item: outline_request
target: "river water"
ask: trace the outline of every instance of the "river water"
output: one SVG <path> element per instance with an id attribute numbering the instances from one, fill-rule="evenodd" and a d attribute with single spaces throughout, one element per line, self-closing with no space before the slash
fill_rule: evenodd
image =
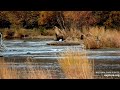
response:
<path id="1" fill-rule="evenodd" d="M 57 59 L 62 58 L 58 56 L 59 53 L 64 52 L 68 49 L 76 50 L 80 50 L 78 51 L 82 52 L 84 51 L 80 45 L 76 46 L 50 46 L 46 44 L 53 41 L 53 40 L 46 41 L 40 40 L 4 40 L 3 44 L 5 45 L 5 50 L 0 52 L 0 56 L 3 57 L 4 57 L 4 59 L 9 61 L 10 60 L 14 59 L 14 63 L 16 66 L 16 68 L 23 67 L 25 66 L 23 65 L 18 65 L 21 64 L 17 61 L 24 61 L 24 59 L 28 57 L 32 58 L 32 60 L 36 60 L 40 62 L 41 62 L 40 65 L 42 68 L 50 68 L 54 66 L 55 69 L 59 67 L 58 62 L 57 64 Z M 102 70 L 104 66 L 104 69 L 107 68 L 107 70 L 115 69 L 118 71 L 120 71 L 120 66 L 119 68 L 120 60 L 120 49 L 92 49 L 90 50 L 86 50 L 87 56 L 88 54 L 88 59 L 97 61 L 96 62 L 96 70 Z M 56 73 L 60 73 L 59 74 L 61 73 L 57 71 Z M 102 68 L 101 66 L 102 64 Z"/>
<path id="2" fill-rule="evenodd" d="M 29 57 L 27 56 L 34 58 L 44 59 L 55 60 L 60 57 L 57 56 L 57 53 L 63 52 L 67 50 L 65 49 L 76 48 L 78 51 L 79 49 L 82 53 L 82 49 L 81 46 L 50 46 L 46 44 L 53 41 L 47 41 L 31 40 L 26 41 L 24 40 L 7 40 L 3 42 L 6 47 L 6 51 L 1 52 L 1 55 L 5 57 L 14 57 L 18 56 L 21 57 L 19 56 L 24 57 Z M 96 49 L 92 50 L 92 49 L 90 50 L 86 50 L 89 59 L 99 60 L 103 59 L 101 60 L 120 60 L 120 49 Z"/>

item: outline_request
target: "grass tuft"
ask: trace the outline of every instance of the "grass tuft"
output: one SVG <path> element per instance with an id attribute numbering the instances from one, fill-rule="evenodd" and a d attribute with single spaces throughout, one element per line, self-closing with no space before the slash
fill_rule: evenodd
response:
<path id="1" fill-rule="evenodd" d="M 60 56 L 65 58 L 62 58 L 59 60 L 58 61 L 61 67 L 61 68 L 63 71 L 67 79 L 93 79 L 94 77 L 94 70 L 93 66 L 94 66 L 92 61 L 88 60 L 88 59 L 85 52 L 83 53 L 78 52 L 80 51 L 75 52 L 71 50 L 67 50 L 65 53 L 61 53 Z"/>

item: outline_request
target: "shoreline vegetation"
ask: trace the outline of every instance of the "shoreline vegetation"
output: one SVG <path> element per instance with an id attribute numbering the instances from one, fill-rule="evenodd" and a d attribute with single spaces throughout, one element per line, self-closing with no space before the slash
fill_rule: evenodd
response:
<path id="1" fill-rule="evenodd" d="M 55 32 L 51 30 L 48 30 L 42 31 L 39 29 L 27 29 L 19 28 L 21 29 L 16 29 L 12 28 L 14 29 L 0 29 L 0 31 L 3 35 L 4 40 L 5 39 L 9 39 L 7 40 L 12 39 L 47 39 L 45 38 L 50 39 L 54 39 L 55 38 L 54 34 L 55 36 Z"/>
<path id="2" fill-rule="evenodd" d="M 89 29 L 83 28 L 83 32 L 82 32 L 79 30 L 75 28 L 71 28 L 70 31 L 65 31 L 66 34 L 62 37 L 65 37 L 66 38 L 62 44 L 60 45 L 65 45 L 65 43 L 67 44 L 72 43 L 72 45 L 76 44 L 77 42 L 77 44 L 82 43 L 85 45 L 86 49 L 93 49 L 110 48 L 120 48 L 120 31 L 119 31 L 115 29 L 114 30 L 112 29 L 106 29 L 103 27 L 90 27 Z M 24 29 L 20 29 L 18 30 L 14 29 L 8 30 L 10 29 L 5 29 L 3 30 L 4 29 L 0 30 L 3 34 L 3 38 L 6 39 L 30 39 L 47 40 L 53 40 L 55 41 L 56 39 L 55 33 L 56 33 L 54 29 L 49 30 L 45 30 L 43 34 L 41 34 L 41 30 L 35 29 L 31 30 L 33 29 L 28 30 Z M 49 44 L 47 45 L 59 45 L 58 41 L 57 43 L 53 42 L 55 43 Z M 81 35 L 83 35 L 82 41 L 81 39 Z"/>
<path id="3" fill-rule="evenodd" d="M 63 72 L 64 77 L 65 75 L 65 79 L 94 79 L 94 61 L 92 61 L 88 60 L 86 54 L 84 53 L 76 52 L 70 51 L 72 50 L 68 50 L 64 53 L 59 53 L 61 54 L 58 56 L 63 56 L 64 58 L 58 60 L 58 64 L 60 65 L 60 68 Z M 25 60 L 24 64 L 22 64 L 26 66 L 21 69 L 17 68 L 16 68 L 14 64 L 14 61 L 11 60 L 9 63 L 2 58 L 1 60 L 0 58 L 0 79 L 54 79 L 56 78 L 51 75 L 53 75 L 49 69 L 45 70 L 41 68 L 36 68 L 39 64 L 33 60 L 29 58 L 26 59 L 28 60 Z M 36 67 L 33 67 L 33 65 L 36 66 Z"/>
<path id="4" fill-rule="evenodd" d="M 62 53 L 60 53 L 60 56 L 65 58 L 62 58 L 59 60 L 58 61 L 60 65 L 60 66 L 64 73 L 67 79 L 94 79 L 94 60 L 88 60 L 88 58 L 86 54 L 86 52 L 80 52 L 79 50 L 75 51 L 68 49 L 66 52 Z"/>
<path id="5" fill-rule="evenodd" d="M 13 65 L 14 61 L 11 61 L 11 64 L 7 63 L 8 62 L 3 59 L 0 59 L 0 79 L 52 79 L 52 77 L 50 72 L 48 69 L 47 71 L 42 69 L 38 69 L 33 67 L 32 66 L 33 63 L 35 66 L 35 62 L 34 61 L 29 59 L 28 57 L 25 63 L 24 61 L 24 65 L 26 65 L 26 67 L 24 67 L 21 69 L 15 68 L 14 63 Z M 37 67 L 37 64 L 36 65 Z"/>
<path id="6" fill-rule="evenodd" d="M 15 59 L 11 59 L 10 61 L 5 60 L 4 58 L 0 58 L 0 79 L 119 79 L 119 76 L 117 76 L 120 73 L 116 73 L 116 76 L 110 76 L 109 77 L 109 73 L 105 73 L 104 75 L 104 72 L 117 72 L 120 70 L 118 69 L 110 69 L 113 67 L 106 69 L 107 68 L 103 65 L 108 65 L 117 64 L 117 66 L 120 62 L 119 60 L 115 61 L 97 60 L 89 60 L 87 56 L 86 51 L 82 52 L 76 51 L 75 53 L 73 50 L 69 49 L 65 52 L 59 53 L 58 57 L 65 57 L 63 58 L 57 59 L 59 68 L 57 66 L 57 69 L 53 67 L 49 69 L 50 68 L 45 68 L 39 67 L 39 66 L 41 62 L 33 60 L 31 60 L 33 59 L 28 57 L 24 62 L 18 61 L 19 62 L 19 66 L 17 67 L 18 66 L 14 63 L 16 62 Z M 57 73 L 53 70 L 61 70 L 56 72 L 62 73 L 58 75 L 62 75 L 63 76 L 58 76 L 56 77 Z"/>

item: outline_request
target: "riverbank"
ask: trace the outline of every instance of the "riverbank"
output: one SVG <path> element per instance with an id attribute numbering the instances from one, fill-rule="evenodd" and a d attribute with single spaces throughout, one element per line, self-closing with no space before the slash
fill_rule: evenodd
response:
<path id="1" fill-rule="evenodd" d="M 55 34 L 54 30 L 50 29 L 46 30 L 47 29 L 29 29 L 17 28 L 19 29 L 15 28 L 10 28 L 12 29 L 0 29 L 1 34 L 2 32 L 3 38 L 4 39 L 9 39 L 7 40 L 12 39 L 54 39 L 55 38 Z"/>
<path id="2" fill-rule="evenodd" d="M 0 78 L 5 79 L 70 79 L 67 77 L 66 77 L 65 73 L 68 73 L 68 72 L 63 71 L 60 66 L 57 60 L 44 60 L 40 59 L 38 60 L 24 59 L 26 58 L 19 60 L 19 61 L 14 58 L 14 61 L 13 59 L 9 60 L 11 59 L 3 59 L 6 60 L 2 62 L 2 60 L 0 57 L 0 65 L 5 67 L 0 68 Z M 120 61 L 118 60 L 94 60 L 94 78 L 92 79 L 120 79 Z M 73 78 L 79 78 L 75 76 L 80 76 L 78 71 L 77 75 L 73 74 L 74 77 L 70 77 Z M 71 68 L 69 74 L 71 71 L 72 73 L 72 70 Z M 82 74 L 84 74 L 83 72 Z"/>
<path id="3" fill-rule="evenodd" d="M 70 31 L 64 31 L 66 32 L 66 36 L 64 36 L 68 38 L 65 39 L 65 43 L 70 41 L 71 42 L 76 42 L 76 41 L 81 43 L 82 42 L 83 42 L 87 50 L 88 49 L 92 49 L 109 48 L 120 48 L 120 31 L 115 29 L 106 29 L 103 27 L 90 27 L 89 29 L 83 28 L 82 31 L 79 30 L 75 28 L 70 28 Z M 43 30 L 41 29 L 25 29 L 21 28 L 19 29 L 0 29 L 0 32 L 4 33 L 3 34 L 3 39 L 31 39 L 48 40 L 54 40 L 56 39 L 55 32 L 53 29 L 48 30 L 44 29 Z M 80 36 L 83 35 L 82 40 L 79 39 L 81 39 Z M 58 43 L 55 45 L 59 45 Z M 53 42 L 52 44 L 54 44 Z"/>

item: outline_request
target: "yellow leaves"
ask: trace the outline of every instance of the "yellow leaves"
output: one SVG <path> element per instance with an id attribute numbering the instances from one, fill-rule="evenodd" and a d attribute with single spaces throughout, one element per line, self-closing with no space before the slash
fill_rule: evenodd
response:
<path id="1" fill-rule="evenodd" d="M 41 11 L 40 13 L 40 17 L 38 21 L 39 24 L 41 25 L 45 24 L 50 20 L 53 18 L 54 12 L 55 11 Z"/>

